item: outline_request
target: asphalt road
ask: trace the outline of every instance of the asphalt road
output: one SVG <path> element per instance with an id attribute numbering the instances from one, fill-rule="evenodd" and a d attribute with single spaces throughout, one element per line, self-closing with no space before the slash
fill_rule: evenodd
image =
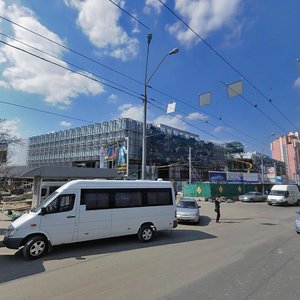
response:
<path id="1" fill-rule="evenodd" d="M 300 236 L 295 232 L 294 225 L 297 207 L 271 207 L 264 203 L 221 203 L 221 224 L 215 224 L 215 215 L 212 203 L 201 202 L 201 222 L 197 225 L 181 224 L 172 233 L 166 232 L 159 233 L 156 240 L 149 244 L 142 244 L 133 236 L 107 239 L 81 244 L 66 245 L 57 247 L 47 257 L 34 261 L 25 261 L 19 252 L 0 247 L 0 299 L 153 299 L 258 299 L 287 300 L 300 299 L 300 246 Z M 0 217 L 0 236 L 8 224 Z"/>

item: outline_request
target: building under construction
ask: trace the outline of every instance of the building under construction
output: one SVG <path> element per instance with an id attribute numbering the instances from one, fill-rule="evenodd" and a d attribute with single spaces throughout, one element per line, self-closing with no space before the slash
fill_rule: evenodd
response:
<path id="1" fill-rule="evenodd" d="M 60 166 L 103 167 L 118 168 L 121 176 L 125 174 L 131 178 L 140 178 L 141 172 L 142 142 L 142 131 L 143 123 L 127 118 L 113 120 L 61 131 L 30 137 L 29 142 L 27 161 L 29 166 Z M 155 126 L 147 123 L 147 178 L 161 178 L 173 180 L 187 180 L 189 175 L 189 149 L 192 149 L 191 156 L 193 170 L 192 175 L 196 181 L 208 180 L 208 170 L 223 170 L 226 164 L 226 151 L 223 146 L 201 140 L 198 135 L 164 125 Z M 125 160 L 120 156 L 123 145 L 125 149 L 126 156 Z M 125 173 L 125 162 L 128 168 Z"/>

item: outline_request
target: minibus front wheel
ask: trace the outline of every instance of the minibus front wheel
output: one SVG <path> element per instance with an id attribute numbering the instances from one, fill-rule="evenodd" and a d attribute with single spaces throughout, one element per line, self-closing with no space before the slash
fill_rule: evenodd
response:
<path id="1" fill-rule="evenodd" d="M 47 239 L 43 236 L 41 235 L 37 235 L 39 236 L 33 236 L 28 239 L 24 245 L 23 250 L 23 254 L 26 259 L 31 260 L 39 258 L 45 255 L 47 251 L 48 245 Z"/>
<path id="2" fill-rule="evenodd" d="M 149 224 L 144 224 L 146 225 L 142 225 L 138 232 L 138 237 L 140 241 L 145 242 L 149 242 L 153 240 L 155 235 L 155 230 L 154 226 Z"/>

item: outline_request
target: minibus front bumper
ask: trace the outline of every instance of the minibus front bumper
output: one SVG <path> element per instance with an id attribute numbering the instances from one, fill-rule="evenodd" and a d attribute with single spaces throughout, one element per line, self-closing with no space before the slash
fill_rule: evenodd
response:
<path id="1" fill-rule="evenodd" d="M 22 238 L 18 238 L 4 237 L 3 241 L 3 245 L 8 248 L 11 249 L 18 249 L 20 248 L 22 244 L 22 240 L 23 240 Z"/>

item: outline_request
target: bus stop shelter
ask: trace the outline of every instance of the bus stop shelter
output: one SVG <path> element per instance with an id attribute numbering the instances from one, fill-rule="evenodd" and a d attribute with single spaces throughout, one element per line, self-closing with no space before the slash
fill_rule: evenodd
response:
<path id="1" fill-rule="evenodd" d="M 42 182 L 48 180 L 62 179 L 68 181 L 76 179 L 113 179 L 117 177 L 118 173 L 117 169 L 97 168 L 89 168 L 67 167 L 45 166 L 40 167 L 20 166 L 15 166 L 9 168 L 7 172 L 7 177 L 12 178 L 16 178 L 33 179 L 33 193 L 32 206 L 35 206 L 40 203 L 41 191 Z"/>

